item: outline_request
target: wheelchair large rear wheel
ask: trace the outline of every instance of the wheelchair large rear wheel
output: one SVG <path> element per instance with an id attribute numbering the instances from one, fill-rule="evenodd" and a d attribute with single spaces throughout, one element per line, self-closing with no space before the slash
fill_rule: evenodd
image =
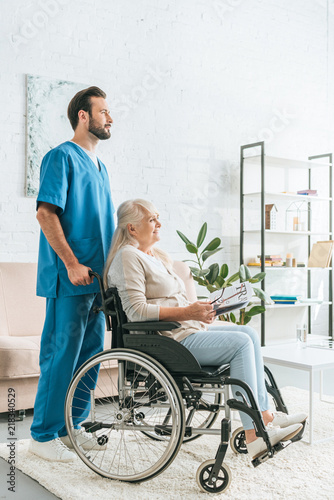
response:
<path id="1" fill-rule="evenodd" d="M 165 368 L 148 355 L 129 349 L 115 349 L 95 355 L 83 365 L 74 376 L 67 393 L 65 408 L 65 417 L 68 434 L 75 450 L 83 462 L 101 476 L 122 481 L 139 482 L 153 478 L 169 466 L 176 456 L 182 443 L 185 425 L 184 410 L 181 394 L 174 380 Z M 93 434 L 94 440 L 91 449 L 83 449 L 80 445 L 80 436 L 85 431 Z M 160 441 L 152 441 L 143 431 L 160 434 L 164 439 Z"/>

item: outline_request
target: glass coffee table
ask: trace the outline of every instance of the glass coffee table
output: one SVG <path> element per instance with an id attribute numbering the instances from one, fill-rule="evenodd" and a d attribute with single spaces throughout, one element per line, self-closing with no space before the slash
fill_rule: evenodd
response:
<path id="1" fill-rule="evenodd" d="M 323 402 L 322 395 L 322 379 L 324 370 L 334 369 L 334 349 L 330 348 L 326 349 L 311 345 L 303 348 L 296 343 L 282 344 L 262 347 L 262 353 L 265 364 L 271 364 L 304 371 L 309 373 L 309 416 L 308 420 L 309 424 L 309 444 L 313 444 L 316 442 L 322 442 L 334 439 L 334 435 L 327 438 L 315 441 L 314 438 L 314 402 L 313 398 L 314 394 L 315 376 L 318 372 L 320 375 L 320 398 Z"/>

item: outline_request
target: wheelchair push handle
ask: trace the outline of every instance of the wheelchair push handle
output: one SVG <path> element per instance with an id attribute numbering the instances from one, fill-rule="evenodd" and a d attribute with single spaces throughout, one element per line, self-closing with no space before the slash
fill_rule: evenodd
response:
<path id="1" fill-rule="evenodd" d="M 111 330 L 111 326 L 110 319 L 106 313 L 106 299 L 104 286 L 102 277 L 97 273 L 93 271 L 89 270 L 89 276 L 97 279 L 99 284 L 100 291 L 102 303 L 100 307 L 99 306 L 95 306 L 93 310 L 94 313 L 97 314 L 102 311 L 105 315 L 107 330 L 109 331 Z"/>
<path id="2" fill-rule="evenodd" d="M 97 273 L 91 270 L 89 270 L 88 273 L 91 278 L 92 276 L 98 278 L 96 279 L 100 278 L 100 275 Z"/>
<path id="3" fill-rule="evenodd" d="M 104 289 L 103 282 L 101 276 L 97 273 L 93 271 L 89 270 L 90 271 L 88 273 L 90 277 L 94 277 L 98 280 L 100 291 L 103 297 L 104 295 Z"/>

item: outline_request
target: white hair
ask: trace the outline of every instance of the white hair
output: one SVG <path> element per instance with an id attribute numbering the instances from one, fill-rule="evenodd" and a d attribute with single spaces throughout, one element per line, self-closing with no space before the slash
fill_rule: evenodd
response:
<path id="1" fill-rule="evenodd" d="M 118 250 L 128 244 L 138 247 L 139 244 L 136 238 L 129 233 L 128 224 L 136 225 L 140 225 L 147 212 L 152 215 L 159 213 L 152 203 L 146 200 L 140 199 L 135 199 L 133 200 L 127 200 L 120 205 L 117 211 L 117 226 L 112 239 L 111 245 L 105 266 L 104 273 L 104 286 L 107 287 L 107 275 L 111 264 Z M 162 261 L 167 267 L 172 268 L 172 261 L 168 254 L 157 248 L 153 248 L 152 252 L 154 256 Z"/>

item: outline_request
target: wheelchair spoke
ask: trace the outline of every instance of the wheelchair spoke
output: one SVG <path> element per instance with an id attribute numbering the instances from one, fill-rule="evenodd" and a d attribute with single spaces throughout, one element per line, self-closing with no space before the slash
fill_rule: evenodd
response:
<path id="1" fill-rule="evenodd" d="M 133 481 L 141 481 L 155 476 L 164 470 L 174 458 L 182 442 L 184 431 L 184 412 L 181 395 L 172 377 L 151 358 L 145 355 L 140 355 L 123 349 L 107 351 L 94 357 L 83 366 L 73 379 L 67 395 L 65 416 L 68 433 L 79 456 L 90 468 L 102 475 L 114 479 Z M 92 439 L 101 443 L 101 448 L 97 445 L 88 450 L 82 450 L 73 428 L 79 424 L 92 434 Z M 163 439 L 154 442 L 147 434 L 162 435 Z"/>

